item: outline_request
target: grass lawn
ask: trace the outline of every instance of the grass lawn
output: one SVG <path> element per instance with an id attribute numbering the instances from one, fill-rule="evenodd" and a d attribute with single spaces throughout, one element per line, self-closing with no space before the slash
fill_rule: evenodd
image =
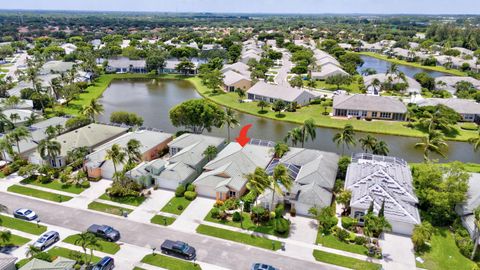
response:
<path id="1" fill-rule="evenodd" d="M 344 256 L 330 253 L 318 250 L 314 250 L 313 255 L 317 261 L 325 262 L 326 263 L 340 266 L 352 269 L 365 270 L 377 270 L 381 269 L 381 265 L 379 264 L 364 261 L 357 259 Z"/>
<path id="2" fill-rule="evenodd" d="M 155 215 L 155 216 L 151 218 L 150 222 L 156 224 L 167 226 L 171 225 L 176 219 L 172 217 L 169 217 L 161 215 Z"/>
<path id="3" fill-rule="evenodd" d="M 425 260 L 423 264 L 416 262 L 417 266 L 423 268 L 427 269 L 444 270 L 452 269 L 459 270 L 467 270 L 474 269 L 475 263 L 462 255 L 457 247 L 454 239 L 452 234 L 446 229 L 437 229 L 430 242 L 431 244 L 431 248 L 429 251 L 422 254 L 415 255 L 420 257 Z"/>
<path id="4" fill-rule="evenodd" d="M 273 235 L 281 237 L 288 237 L 288 235 L 281 235 L 275 232 L 274 227 L 273 225 L 257 225 L 253 223 L 248 213 L 243 213 L 243 229 L 249 230 L 260 233 Z M 209 212 L 205 218 L 204 220 L 207 221 L 216 223 L 230 226 L 238 228 L 242 228 L 241 224 L 242 223 L 229 220 L 225 220 L 225 221 L 212 218 L 210 212 Z"/>
<path id="5" fill-rule="evenodd" d="M 47 227 L 43 225 L 39 225 L 39 226 L 35 223 L 22 220 L 7 216 L 3 215 L 0 215 L 0 220 L 2 221 L 1 226 L 12 229 L 36 235 L 39 235 L 43 233 L 47 230 Z"/>
<path id="6" fill-rule="evenodd" d="M 145 256 L 141 261 L 141 262 L 159 267 L 170 270 L 200 270 L 201 268 L 199 264 L 195 265 L 194 263 L 172 257 L 159 254 L 152 254 Z"/>
<path id="7" fill-rule="evenodd" d="M 111 201 L 117 203 L 125 204 L 133 206 L 138 206 L 145 201 L 146 198 L 144 196 L 134 197 L 136 196 L 122 197 L 110 197 L 108 194 L 104 193 L 99 199 Z"/>
<path id="8" fill-rule="evenodd" d="M 461 163 L 464 168 L 467 172 L 474 173 L 480 173 L 480 164 L 476 163 Z M 434 164 L 434 166 L 451 166 L 452 163 L 436 163 L 438 164 Z M 421 163 L 410 163 L 408 164 L 412 167 L 416 165 L 423 164 Z"/>
<path id="9" fill-rule="evenodd" d="M 5 178 L 5 177 L 4 173 L 0 171 L 0 178 Z"/>
<path id="10" fill-rule="evenodd" d="M 351 84 L 345 85 L 341 85 L 339 89 L 344 90 L 345 90 L 350 93 L 362 93 L 361 89 L 360 91 L 360 86 L 358 83 L 357 79 L 355 77 L 355 79 Z M 316 85 L 315 88 L 328 90 L 333 91 L 334 91 L 338 90 L 336 85 L 327 84 L 325 81 L 316 81 Z M 304 83 L 306 86 L 308 82 L 306 81 Z"/>
<path id="11" fill-rule="evenodd" d="M 35 179 L 28 178 L 21 181 L 22 184 L 28 184 L 37 186 L 51 189 L 70 193 L 75 194 L 79 194 L 85 190 L 85 188 L 84 188 L 79 185 L 66 185 L 58 180 L 55 180 L 49 183 L 45 184 L 35 180 Z"/>
<path id="12" fill-rule="evenodd" d="M 10 192 L 21 194 L 29 196 L 43 199 L 55 202 L 64 202 L 68 201 L 72 199 L 72 197 L 62 195 L 54 193 L 39 190 L 23 186 L 17 185 L 12 185 L 14 186 L 10 186 L 7 190 Z"/>
<path id="13" fill-rule="evenodd" d="M 10 240 L 6 243 L 1 242 L 3 243 L 0 246 L 22 246 L 32 240 L 30 239 L 16 235 L 12 233 L 11 236 Z"/>
<path id="14" fill-rule="evenodd" d="M 351 244 L 340 241 L 337 237 L 332 234 L 323 236 L 322 236 L 320 232 L 317 237 L 317 243 L 330 248 L 341 250 L 353 253 L 355 253 L 363 255 L 367 255 L 368 253 L 368 249 L 364 246 L 363 245 Z"/>
<path id="15" fill-rule="evenodd" d="M 284 112 L 279 116 L 269 108 L 265 108 L 264 112 L 257 106 L 257 102 L 239 103 L 237 94 L 232 92 L 213 95 L 210 90 L 202 84 L 199 78 L 195 77 L 191 77 L 185 80 L 187 80 L 193 83 L 198 92 L 204 97 L 220 105 L 228 107 L 242 112 L 261 117 L 299 124 L 303 124 L 304 121 L 310 118 L 314 119 L 317 126 L 330 128 L 341 129 L 347 124 L 351 124 L 355 131 L 383 134 L 416 137 L 421 137 L 426 135 L 421 131 L 407 127 L 407 122 L 374 120 L 376 121 L 368 121 L 352 119 L 335 119 L 328 116 L 322 115 L 324 110 L 322 105 L 310 105 L 302 107 L 295 112 Z M 461 130 L 459 126 L 455 126 L 459 133 L 454 137 L 447 137 L 448 140 L 462 141 L 466 141 L 470 138 L 477 136 L 478 132 L 469 130 Z"/>
<path id="16" fill-rule="evenodd" d="M 182 213 L 188 206 L 191 202 L 184 197 L 178 197 L 174 196 L 161 210 L 163 212 L 179 215 L 183 214 Z M 183 209 L 181 210 L 178 209 L 179 206 L 183 206 Z"/>
<path id="17" fill-rule="evenodd" d="M 394 58 L 390 58 L 387 56 L 380 54 L 372 52 L 360 52 L 359 54 L 377 58 L 386 61 L 399 64 L 399 65 L 403 65 L 408 66 L 424 69 L 434 71 L 446 73 L 457 76 L 467 76 L 467 74 L 466 73 L 459 70 L 453 69 L 448 69 L 442 66 L 423 66 L 422 64 L 415 62 L 410 62 Z"/>
<path id="18" fill-rule="evenodd" d="M 122 216 L 122 213 L 125 212 L 129 213 L 133 211 L 132 210 L 125 208 L 120 207 L 102 203 L 97 202 L 93 202 L 88 205 L 88 209 L 107 213 L 115 215 Z"/>
<path id="19" fill-rule="evenodd" d="M 279 250 L 281 247 L 281 241 L 272 240 L 265 238 L 247 234 L 228 230 L 206 225 L 199 225 L 196 230 L 198 233 L 219 238 L 258 247 L 271 250 Z"/>
<path id="20" fill-rule="evenodd" d="M 102 247 L 100 248 L 94 248 L 94 250 L 102 251 L 102 252 L 110 254 L 115 254 L 120 250 L 120 246 L 116 243 L 106 241 L 100 238 L 96 238 L 98 239 L 98 244 Z M 78 235 L 70 235 L 62 241 L 71 244 L 76 245 L 75 242 L 79 237 Z"/>

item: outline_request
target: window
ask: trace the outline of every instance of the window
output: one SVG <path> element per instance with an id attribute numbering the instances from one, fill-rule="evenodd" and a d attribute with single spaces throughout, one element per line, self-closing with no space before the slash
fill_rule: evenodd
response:
<path id="1" fill-rule="evenodd" d="M 235 191 L 231 191 L 231 189 L 228 193 L 228 197 L 236 197 L 236 192 Z"/>
<path id="2" fill-rule="evenodd" d="M 392 117 L 391 113 L 387 112 L 381 112 L 380 114 L 380 118 L 391 118 Z"/>
<path id="3" fill-rule="evenodd" d="M 347 115 L 352 116 L 357 116 L 359 115 L 359 111 L 357 110 L 348 110 Z"/>
<path id="4" fill-rule="evenodd" d="M 377 117 L 377 112 L 372 112 L 372 117 Z"/>
<path id="5" fill-rule="evenodd" d="M 366 117 L 367 115 L 367 111 L 362 111 L 361 115 L 362 113 L 362 117 Z"/>

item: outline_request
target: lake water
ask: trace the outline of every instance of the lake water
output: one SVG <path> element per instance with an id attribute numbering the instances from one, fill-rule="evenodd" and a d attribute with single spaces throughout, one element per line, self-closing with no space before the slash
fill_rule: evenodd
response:
<path id="1" fill-rule="evenodd" d="M 186 100 L 194 98 L 201 98 L 192 85 L 188 81 L 168 80 L 118 80 L 112 82 L 111 86 L 105 91 L 101 100 L 105 110 L 104 114 L 100 116 L 99 121 L 108 122 L 110 114 L 114 111 L 128 111 L 137 113 L 144 118 L 144 126 L 157 128 L 163 131 L 173 133 L 182 128 L 173 127 L 169 119 L 169 110 L 176 105 Z M 253 128 L 249 132 L 249 137 L 274 141 L 282 140 L 289 130 L 298 125 L 258 117 L 238 112 L 238 117 L 241 125 L 252 124 Z M 390 155 L 401 157 L 411 162 L 417 162 L 422 160 L 422 153 L 412 147 L 420 139 L 414 138 L 386 135 L 374 134 L 377 138 L 386 142 L 390 149 Z M 305 147 L 340 153 L 341 149 L 332 142 L 332 138 L 339 130 L 327 128 L 317 128 L 317 137 L 315 141 L 306 143 Z M 471 145 L 459 142 L 449 142 L 448 161 L 458 160 L 465 162 L 480 162 L 480 155 L 473 152 Z M 212 130 L 211 135 L 223 137 L 227 136 L 226 128 Z M 232 140 L 237 136 L 240 126 L 231 131 Z M 358 146 L 345 152 L 347 153 L 358 152 L 362 150 Z M 365 133 L 357 132 L 357 138 L 364 137 Z"/>
<path id="2" fill-rule="evenodd" d="M 364 60 L 364 64 L 360 67 L 356 69 L 360 74 L 364 69 L 371 68 L 377 71 L 377 73 L 385 73 L 391 65 L 391 63 L 387 61 L 373 57 L 363 55 L 360 57 Z M 427 70 L 425 69 L 413 67 L 402 65 L 398 65 L 399 70 L 409 77 L 413 78 L 415 74 L 422 72 L 428 73 L 431 77 L 435 78 L 437 77 L 449 75 L 445 73 Z"/>

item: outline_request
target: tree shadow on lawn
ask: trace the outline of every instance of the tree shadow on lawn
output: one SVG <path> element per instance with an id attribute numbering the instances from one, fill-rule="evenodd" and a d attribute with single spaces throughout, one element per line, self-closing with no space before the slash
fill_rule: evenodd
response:
<path id="1" fill-rule="evenodd" d="M 281 114 L 276 114 L 275 116 L 276 118 L 280 118 L 281 119 L 286 117 L 286 114 L 280 113 Z"/>
<path id="2" fill-rule="evenodd" d="M 259 114 L 263 114 L 261 115 L 266 114 L 269 112 L 266 110 L 260 110 L 256 112 Z"/>

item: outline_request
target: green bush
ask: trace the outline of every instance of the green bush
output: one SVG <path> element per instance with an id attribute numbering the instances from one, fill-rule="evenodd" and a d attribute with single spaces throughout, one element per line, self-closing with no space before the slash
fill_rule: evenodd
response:
<path id="1" fill-rule="evenodd" d="M 227 199 L 224 203 L 223 207 L 227 210 L 233 210 L 238 208 L 239 206 L 239 200 L 235 198 L 232 197 L 232 198 Z"/>
<path id="2" fill-rule="evenodd" d="M 347 239 L 350 237 L 350 233 L 348 231 L 343 229 L 339 229 L 336 234 L 339 239 L 340 240 L 344 242 L 347 242 Z"/>
<path id="3" fill-rule="evenodd" d="M 364 245 L 368 242 L 367 241 L 366 237 L 360 236 L 356 236 L 354 240 L 355 244 L 360 245 Z"/>
<path id="4" fill-rule="evenodd" d="M 184 185 L 180 185 L 176 188 L 175 192 L 175 196 L 178 197 L 183 197 L 185 192 L 186 192 L 186 189 Z"/>
<path id="5" fill-rule="evenodd" d="M 196 188 L 197 187 L 193 184 L 189 184 L 187 187 L 187 191 L 194 192 L 195 192 Z"/>
<path id="6" fill-rule="evenodd" d="M 284 206 L 283 204 L 279 204 L 275 209 L 275 216 L 278 217 L 282 217 L 285 210 Z"/>
<path id="7" fill-rule="evenodd" d="M 357 220 L 353 218 L 349 217 L 342 217 L 341 219 L 342 223 L 342 227 L 347 230 L 352 230 L 357 224 Z"/>
<path id="8" fill-rule="evenodd" d="M 49 254 L 45 252 L 41 252 L 37 254 L 34 257 L 37 259 L 49 262 L 52 262 L 54 258 Z"/>
<path id="9" fill-rule="evenodd" d="M 219 218 L 220 214 L 220 209 L 215 207 L 211 210 L 210 215 L 211 217 L 216 219 Z"/>
<path id="10" fill-rule="evenodd" d="M 182 205 L 178 205 L 177 208 L 177 210 L 182 211 L 184 208 L 184 206 Z"/>
<path id="11" fill-rule="evenodd" d="M 460 125 L 461 129 L 475 131 L 479 129 L 479 126 L 477 124 L 473 123 L 461 123 Z"/>
<path id="12" fill-rule="evenodd" d="M 196 192 L 191 191 L 187 191 L 183 193 L 185 194 L 184 195 L 185 199 L 190 200 L 188 201 L 192 201 L 196 198 L 197 194 Z"/>
<path id="13" fill-rule="evenodd" d="M 233 221 L 236 222 L 240 222 L 242 218 L 240 212 L 234 212 L 232 218 Z"/>
<path id="14" fill-rule="evenodd" d="M 90 188 L 90 182 L 89 181 L 85 181 L 80 184 L 81 186 L 82 187 L 88 189 L 86 188 Z"/>
<path id="15" fill-rule="evenodd" d="M 289 221 L 283 218 L 278 218 L 274 220 L 274 224 L 275 232 L 276 232 L 283 235 L 288 234 L 290 228 L 290 224 Z"/>

